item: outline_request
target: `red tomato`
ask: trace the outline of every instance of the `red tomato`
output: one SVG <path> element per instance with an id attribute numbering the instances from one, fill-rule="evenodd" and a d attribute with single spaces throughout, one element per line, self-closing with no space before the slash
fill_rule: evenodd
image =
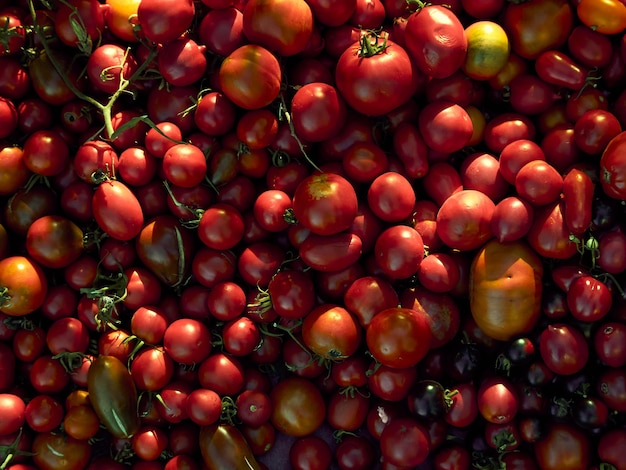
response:
<path id="1" fill-rule="evenodd" d="M 585 338 L 582 332 L 574 326 L 561 323 L 546 326 L 541 333 L 539 341 L 539 347 L 542 359 L 549 368 L 554 372 L 561 375 L 570 375 L 579 372 L 587 363 L 587 359 L 589 355 L 589 347 Z"/>
<path id="2" fill-rule="evenodd" d="M 419 266 L 424 256 L 424 244 L 421 235 L 414 229 L 408 226 L 400 225 L 394 225 L 384 230 L 377 238 L 374 249 L 375 262 L 377 267 L 387 276 L 392 279 L 406 279 L 416 274 L 419 269 Z"/>
<path id="3" fill-rule="evenodd" d="M 219 70 L 219 78 L 223 93 L 235 104 L 245 109 L 259 109 L 268 105 L 278 97 L 281 82 L 282 74 L 278 60 L 272 53 L 262 46 L 255 44 L 247 44 L 235 50 L 224 59 Z"/>
<path id="4" fill-rule="evenodd" d="M 413 211 L 416 200 L 415 192 L 410 182 L 407 178 L 396 172 L 385 172 L 374 179 L 369 186 L 367 192 L 367 198 L 369 207 L 376 216 L 386 222 L 400 222 L 407 219 Z"/>
<path id="5" fill-rule="evenodd" d="M 272 410 L 271 421 L 277 430 L 293 437 L 302 437 L 312 434 L 323 423 L 326 411 L 326 405 L 322 394 L 313 382 L 307 379 L 298 377 L 290 377 L 281 380 L 273 387 L 270 393 L 272 404 Z"/>
<path id="6" fill-rule="evenodd" d="M 432 333 L 428 316 L 423 310 L 419 311 L 409 308 L 393 307 L 382 311 L 374 315 L 366 330 L 366 340 L 369 350 L 374 358 L 381 363 L 390 367 L 400 369 L 414 366 L 425 357 L 430 348 Z"/>
<path id="7" fill-rule="evenodd" d="M 491 221 L 491 228 L 495 238 L 502 242 L 519 240 L 527 234 L 532 225 L 534 214 L 533 206 L 527 201 L 516 196 L 509 196 L 496 204 Z"/>
<path id="8" fill-rule="evenodd" d="M 466 110 L 461 106 L 451 101 L 437 101 L 425 105 L 420 112 L 418 120 L 419 124 L 419 129 L 424 141 L 430 149 L 446 154 L 450 154 L 463 148 L 469 141 L 473 133 L 473 124 L 470 116 Z"/>
<path id="9" fill-rule="evenodd" d="M 582 468 L 589 468 L 591 461 L 591 447 L 589 439 L 585 433 L 580 429 L 569 424 L 555 423 L 550 426 L 544 437 L 534 444 L 534 452 L 537 463 L 542 470 L 572 470 Z"/>
<path id="10" fill-rule="evenodd" d="M 143 227 L 144 219 L 142 208 L 136 197 L 124 183 L 114 180 L 107 180 L 98 185 L 93 195 L 92 204 L 95 218 L 100 228 L 113 238 L 120 240 L 129 240 L 137 236 Z"/>
<path id="11" fill-rule="evenodd" d="M 567 293 L 567 302 L 571 315 L 577 319 L 586 322 L 598 321 L 606 316 L 609 312 L 612 306 L 612 294 L 610 289 L 606 283 L 592 276 L 584 275 L 573 280 Z"/>
<path id="12" fill-rule="evenodd" d="M 518 195 L 535 206 L 541 206 L 546 205 L 555 201 L 560 197 L 563 189 L 563 178 L 559 172 L 551 165 L 547 162 L 542 160 L 536 160 L 527 163 L 519 169 L 515 178 L 515 188 Z"/>
<path id="13" fill-rule="evenodd" d="M 21 316 L 29 314 L 41 307 L 45 300 L 48 288 L 48 283 L 46 275 L 40 266 L 31 259 L 21 256 L 12 256 L 0 260 L 0 312 L 10 316 Z"/>
<path id="14" fill-rule="evenodd" d="M 80 440 L 57 433 L 49 432 L 37 434 L 33 440 L 32 449 L 34 453 L 33 460 L 37 467 L 43 470 L 79 470 L 87 468 L 92 452 L 92 447 L 88 440 Z"/>
<path id="15" fill-rule="evenodd" d="M 389 112 L 407 102 L 416 91 L 420 73 L 416 69 L 407 52 L 398 44 L 388 39 L 371 34 L 364 34 L 360 40 L 352 45 L 342 53 L 337 62 L 335 73 L 336 86 L 347 103 L 358 112 L 370 116 L 380 116 Z"/>
<path id="16" fill-rule="evenodd" d="M 456 15 L 451 9 L 438 5 L 428 5 L 409 15 L 405 32 L 407 49 L 411 56 L 423 73 L 434 78 L 444 78 L 450 76 L 460 69 L 465 59 L 468 46 L 467 38 L 462 24 Z"/>
<path id="17" fill-rule="evenodd" d="M 422 424 L 413 418 L 399 417 L 390 421 L 383 429 L 380 438 L 380 445 L 382 457 L 387 461 L 394 465 L 403 466 L 407 465 L 411 467 L 417 466 L 426 460 L 430 452 L 430 437 L 427 428 Z"/>
<path id="18" fill-rule="evenodd" d="M 497 424 L 503 424 L 511 422 L 517 414 L 519 407 L 519 402 L 516 389 L 512 383 L 506 378 L 493 376 L 485 379 L 481 382 L 477 392 L 477 401 L 479 412 L 487 422 Z"/>
<path id="19" fill-rule="evenodd" d="M 302 335 L 304 344 L 316 354 L 323 358 L 333 360 L 341 360 L 353 355 L 359 347 L 362 334 L 361 328 L 356 317 L 344 308 L 338 305 L 330 304 L 322 304 L 311 311 L 304 319 L 302 326 Z"/>

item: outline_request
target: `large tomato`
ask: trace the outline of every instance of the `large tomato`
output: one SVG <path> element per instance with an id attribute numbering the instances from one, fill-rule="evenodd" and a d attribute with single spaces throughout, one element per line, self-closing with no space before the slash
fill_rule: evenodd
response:
<path id="1" fill-rule="evenodd" d="M 29 314 L 41 307 L 45 300 L 48 289 L 48 283 L 46 275 L 42 268 L 31 259 L 21 256 L 11 256 L 0 261 L 0 312 L 10 316 L 21 316 Z"/>
<path id="2" fill-rule="evenodd" d="M 510 39 L 512 51 L 525 59 L 533 59 L 543 52 L 550 49 L 556 49 L 565 44 L 573 27 L 574 19 L 574 14 L 571 4 L 566 0 L 532 0 L 534 1 L 507 4 L 503 17 L 502 24 Z"/>
<path id="3" fill-rule="evenodd" d="M 421 71 L 427 75 L 436 78 L 442 78 L 449 77 L 462 67 L 466 57 L 468 46 L 468 42 L 463 25 L 457 16 L 451 9 L 441 5 L 433 5 L 428 5 L 411 14 L 408 18 L 405 31 L 405 39 L 407 50 Z"/>
<path id="4" fill-rule="evenodd" d="M 248 0 L 244 6 L 242 21 L 244 35 L 252 43 L 260 45 L 281 56 L 290 56 L 302 52 L 308 45 L 314 30 L 314 20 L 312 11 L 307 2 L 303 0 Z"/>
<path id="5" fill-rule="evenodd" d="M 368 116 L 381 116 L 406 103 L 415 92 L 421 80 L 422 74 L 417 70 L 405 49 L 397 43 L 390 40 L 385 37 L 370 34 L 361 36 L 360 41 L 355 43 L 343 52 L 336 63 L 335 74 L 336 86 L 349 105 L 357 111 Z"/>
<path id="6" fill-rule="evenodd" d="M 279 62 L 275 55 L 265 48 L 256 44 L 247 44 L 236 49 L 224 59 L 219 69 L 219 80 L 224 95 L 237 105 L 245 109 L 259 109 L 268 105 L 278 97 L 280 90 L 282 74 Z"/>
<path id="7" fill-rule="evenodd" d="M 331 235 L 336 234 L 349 228 L 357 215 L 358 211 L 358 202 L 355 190 L 351 183 L 343 177 L 334 173 L 322 173 L 309 176 L 299 183 L 292 198 L 292 205 L 293 213 L 298 223 L 315 234 L 322 235 Z"/>
<path id="8" fill-rule="evenodd" d="M 472 315 L 478 326 L 488 335 L 496 339 L 505 341 L 516 335 L 530 332 L 537 322 L 541 312 L 541 302 L 543 267 L 540 258 L 523 242 L 514 242 L 502 243 L 492 239 L 476 255 L 472 263 L 470 274 L 470 306 Z"/>

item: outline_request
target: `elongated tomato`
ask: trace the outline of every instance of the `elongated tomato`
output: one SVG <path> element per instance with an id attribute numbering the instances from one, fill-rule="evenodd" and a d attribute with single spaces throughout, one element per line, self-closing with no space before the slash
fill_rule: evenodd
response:
<path id="1" fill-rule="evenodd" d="M 199 437 L 200 449 L 204 463 L 209 470 L 220 470 L 224 469 L 241 470 L 259 470 L 262 468 L 255 458 L 243 434 L 233 425 L 215 423 L 201 428 Z"/>
<path id="2" fill-rule="evenodd" d="M 137 411 L 137 403 L 138 397 L 135 384 L 125 364 L 115 356 L 100 356 L 91 364 L 88 374 L 88 390 L 90 401 L 101 422 L 114 437 L 125 439 L 134 435 L 140 427 L 140 421 Z"/>
<path id="3" fill-rule="evenodd" d="M 142 209 L 138 200 L 134 194 L 124 183 L 114 180 L 107 180 L 100 184 L 96 189 L 93 195 L 92 202 L 94 217 L 100 228 L 108 235 L 113 238 L 124 241 L 132 239 L 139 234 L 144 222 L 144 217 Z"/>

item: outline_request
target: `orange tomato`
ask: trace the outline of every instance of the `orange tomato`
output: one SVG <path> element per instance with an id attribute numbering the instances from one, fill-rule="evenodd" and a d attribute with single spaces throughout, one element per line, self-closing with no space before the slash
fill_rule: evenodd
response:
<path id="1" fill-rule="evenodd" d="M 109 5 L 109 10 L 106 16 L 106 23 L 111 33 L 121 40 L 129 42 L 137 42 L 138 40 L 133 27 L 133 16 L 136 19 L 139 4 L 141 0 L 106 0 L 106 4 Z"/>
<path id="2" fill-rule="evenodd" d="M 619 0 L 580 0 L 577 9 L 577 14 L 582 23 L 600 33 L 608 35 L 618 34 L 626 29 L 626 6 Z"/>
<path id="3" fill-rule="evenodd" d="M 501 242 L 493 239 L 479 250 L 472 262 L 470 274 L 470 309 L 475 322 L 484 333 L 497 340 L 506 341 L 517 335 L 527 333 L 532 330 L 540 316 L 543 268 L 540 258 L 527 244 L 521 241 L 509 242 Z"/>

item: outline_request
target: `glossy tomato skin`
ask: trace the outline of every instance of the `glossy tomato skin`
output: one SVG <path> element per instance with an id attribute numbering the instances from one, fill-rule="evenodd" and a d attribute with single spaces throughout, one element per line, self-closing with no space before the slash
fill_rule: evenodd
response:
<path id="1" fill-rule="evenodd" d="M 347 268 L 358 261 L 362 252 L 362 241 L 357 235 L 347 232 L 324 236 L 315 234 L 310 234 L 299 246 L 298 253 L 306 265 L 318 271 L 327 272 L 333 272 L 342 270 Z"/>
<path id="2" fill-rule="evenodd" d="M 576 244 L 569 237 L 570 231 L 565 222 L 564 217 L 565 209 L 563 200 L 557 200 L 547 205 L 538 207 L 534 211 L 534 220 L 530 230 L 525 239 L 540 256 L 557 259 L 567 259 L 575 255 L 577 251 Z"/>
<path id="3" fill-rule="evenodd" d="M 48 291 L 48 281 L 45 273 L 38 263 L 31 259 L 23 256 L 11 256 L 0 261 L 0 312 L 10 316 L 22 316 L 31 313 L 43 305 Z"/>
<path id="4" fill-rule="evenodd" d="M 463 25 L 453 11 L 441 5 L 429 5 L 411 14 L 408 18 L 405 34 L 406 38 L 407 50 L 422 72 L 431 77 L 440 78 L 448 77 L 461 68 L 466 56 L 468 44 Z"/>
<path id="5" fill-rule="evenodd" d="M 541 333 L 539 341 L 539 347 L 542 359 L 551 370 L 557 374 L 564 375 L 571 375 L 581 371 L 586 364 L 589 353 L 589 347 L 583 333 L 576 327 L 571 325 L 560 323 L 555 323 L 546 327 Z"/>
<path id="6" fill-rule="evenodd" d="M 626 141 L 626 132 L 621 132 L 608 143 L 602 154 L 600 162 L 600 183 L 605 194 L 613 198 L 622 200 L 626 198 L 626 162 L 624 159 L 624 154 L 622 150 Z"/>
<path id="7" fill-rule="evenodd" d="M 315 384 L 306 378 L 296 377 L 291 377 L 282 380 L 272 388 L 270 395 L 273 410 L 270 418 L 276 429 L 290 436 L 301 437 L 312 434 L 324 421 L 326 406 L 323 396 Z"/>
<path id="8" fill-rule="evenodd" d="M 49 432 L 37 434 L 33 441 L 32 450 L 35 454 L 33 460 L 37 467 L 43 470 L 77 470 L 86 468 L 90 460 L 92 454 L 92 450 L 91 446 L 87 440 L 80 440 L 57 433 Z"/>
<path id="9" fill-rule="evenodd" d="M 556 423 L 551 425 L 545 436 L 534 444 L 534 452 L 537 463 L 541 469 L 550 470 L 572 470 L 580 468 L 589 468 L 591 461 L 591 447 L 589 439 L 585 433 L 580 429 L 572 425 L 559 423 Z"/>
<path id="10" fill-rule="evenodd" d="M 302 335 L 304 343 L 312 351 L 325 359 L 336 360 L 341 360 L 351 356 L 355 353 L 360 345 L 362 330 L 356 317 L 340 305 L 322 304 L 311 311 L 304 319 L 302 326 Z"/>
<path id="11" fill-rule="evenodd" d="M 94 193 L 92 200 L 92 205 L 94 213 L 94 217 L 101 228 L 110 236 L 119 240 L 129 240 L 138 235 L 142 228 L 144 221 L 143 211 L 136 197 L 128 187 L 124 183 L 114 180 L 109 180 L 99 184 Z"/>
<path id="12" fill-rule="evenodd" d="M 342 53 L 337 62 L 335 70 L 335 81 L 338 89 L 348 104 L 357 111 L 368 116 L 380 116 L 389 112 L 405 103 L 415 92 L 420 81 L 420 73 L 415 67 L 406 50 L 391 40 L 365 35 L 360 42 L 355 43 Z M 383 49 L 372 54 L 367 50 L 371 48 Z"/>
<path id="13" fill-rule="evenodd" d="M 292 206 L 294 215 L 299 224 L 319 235 L 333 235 L 349 228 L 358 212 L 358 202 L 355 190 L 351 183 L 343 177 L 334 173 L 322 173 L 308 176 L 299 183 L 292 198 Z"/>
<path id="14" fill-rule="evenodd" d="M 273 101 L 279 94 L 282 74 L 277 58 L 272 53 L 262 46 L 254 44 L 246 44 L 236 49 L 224 59 L 219 70 L 219 78 L 223 93 L 235 104 L 245 109 L 257 109 L 265 107 Z"/>

